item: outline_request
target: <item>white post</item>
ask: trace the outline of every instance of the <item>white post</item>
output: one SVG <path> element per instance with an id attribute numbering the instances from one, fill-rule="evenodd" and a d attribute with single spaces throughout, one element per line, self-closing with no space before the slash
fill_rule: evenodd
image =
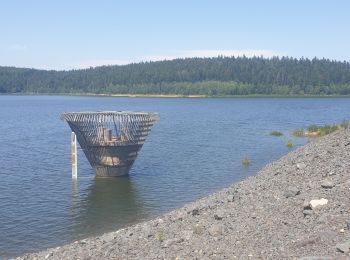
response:
<path id="1" fill-rule="evenodd" d="M 72 165 L 72 177 L 73 179 L 77 179 L 77 151 L 76 136 L 74 132 L 72 132 L 71 137 L 71 147 L 72 159 L 71 157 Z"/>

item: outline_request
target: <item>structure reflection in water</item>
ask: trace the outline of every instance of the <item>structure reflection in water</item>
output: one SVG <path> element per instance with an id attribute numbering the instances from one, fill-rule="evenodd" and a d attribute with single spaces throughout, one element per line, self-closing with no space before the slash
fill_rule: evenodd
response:
<path id="1" fill-rule="evenodd" d="M 92 184 L 85 193 L 88 194 L 86 198 L 80 198 L 80 204 L 76 204 L 78 194 L 74 192 L 77 190 L 72 187 L 72 200 L 70 212 L 74 222 L 72 231 L 74 234 L 72 237 L 82 238 L 87 235 L 94 235 L 118 229 L 147 218 L 148 216 L 142 201 L 138 194 L 136 189 L 128 175 L 123 177 L 110 179 L 100 178 L 92 179 Z"/>

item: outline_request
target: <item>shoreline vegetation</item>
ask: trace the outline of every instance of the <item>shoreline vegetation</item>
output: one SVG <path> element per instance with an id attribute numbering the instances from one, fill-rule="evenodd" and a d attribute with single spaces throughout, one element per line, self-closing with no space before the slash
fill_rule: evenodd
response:
<path id="1" fill-rule="evenodd" d="M 231 98 L 233 99 L 238 98 L 350 98 L 350 95 L 260 95 L 256 94 L 246 95 L 196 95 L 160 94 L 107 94 L 85 93 L 33 93 L 30 92 L 26 93 L 0 93 L 0 96 L 82 96 L 105 97 L 115 97 L 138 98 L 224 98 L 222 99 Z"/>
<path id="2" fill-rule="evenodd" d="M 304 257 L 303 259 L 345 259 L 350 254 L 350 181 L 349 176 L 350 158 L 350 128 L 342 128 L 325 136 L 313 139 L 302 147 L 292 151 L 278 160 L 267 165 L 255 175 L 247 178 L 224 189 L 151 220 L 99 236 L 84 239 L 60 247 L 47 249 L 41 252 L 24 255 L 16 259 L 165 259 L 297 259 Z"/>
<path id="3" fill-rule="evenodd" d="M 309 126 L 305 129 L 301 128 L 294 129 L 292 133 L 294 137 L 311 137 L 311 138 L 315 137 L 319 137 L 327 135 L 337 130 L 350 128 L 350 122 L 346 121 L 341 122 L 343 123 L 336 124 L 316 125 L 314 124 Z"/>

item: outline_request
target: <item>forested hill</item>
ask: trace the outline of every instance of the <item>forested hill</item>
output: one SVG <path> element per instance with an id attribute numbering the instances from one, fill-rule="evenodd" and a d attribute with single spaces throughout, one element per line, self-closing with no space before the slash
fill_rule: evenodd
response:
<path id="1" fill-rule="evenodd" d="M 192 95 L 245 95 L 252 94 L 297 95 L 301 94 L 320 95 L 350 95 L 350 62 L 331 61 L 327 59 L 297 59 L 285 57 L 268 59 L 260 57 L 249 58 L 243 57 L 217 57 L 215 58 L 190 58 L 165 61 L 135 63 L 121 66 L 105 66 L 81 70 L 61 71 L 50 71 L 9 67 L 0 67 L 0 93 L 77 93 L 132 94 L 169 94 Z"/>

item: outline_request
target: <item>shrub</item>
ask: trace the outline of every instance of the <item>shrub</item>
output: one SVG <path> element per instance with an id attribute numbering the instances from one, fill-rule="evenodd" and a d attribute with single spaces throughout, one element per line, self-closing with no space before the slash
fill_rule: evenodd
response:
<path id="1" fill-rule="evenodd" d="M 296 128 L 298 129 L 294 129 L 292 134 L 296 137 L 303 137 L 305 136 L 305 132 L 304 129 L 300 128 Z"/>
<path id="2" fill-rule="evenodd" d="M 244 158 L 241 162 L 243 166 L 247 167 L 250 166 L 251 162 L 252 161 L 248 158 Z"/>
<path id="3" fill-rule="evenodd" d="M 294 144 L 293 140 L 289 139 L 287 142 L 286 146 L 289 148 L 291 148 L 295 145 Z"/>
<path id="4" fill-rule="evenodd" d="M 340 125 L 341 128 L 345 128 L 346 129 L 350 127 L 350 122 L 349 121 L 345 121 L 345 119 Z"/>
<path id="5" fill-rule="evenodd" d="M 308 132 L 315 132 L 319 131 L 319 129 L 320 127 L 314 124 L 312 125 L 310 125 L 307 129 Z"/>
<path id="6" fill-rule="evenodd" d="M 159 242 L 163 242 L 165 240 L 165 236 L 164 231 L 160 230 L 162 231 L 157 232 L 155 236 L 156 240 L 161 241 Z"/>
<path id="7" fill-rule="evenodd" d="M 272 136 L 278 136 L 276 137 L 281 136 L 284 134 L 281 132 L 277 131 L 273 131 L 269 134 Z"/>
<path id="8" fill-rule="evenodd" d="M 336 125 L 326 125 L 321 127 L 320 126 L 319 131 L 321 136 L 323 136 L 331 133 L 339 129 L 340 127 Z"/>

